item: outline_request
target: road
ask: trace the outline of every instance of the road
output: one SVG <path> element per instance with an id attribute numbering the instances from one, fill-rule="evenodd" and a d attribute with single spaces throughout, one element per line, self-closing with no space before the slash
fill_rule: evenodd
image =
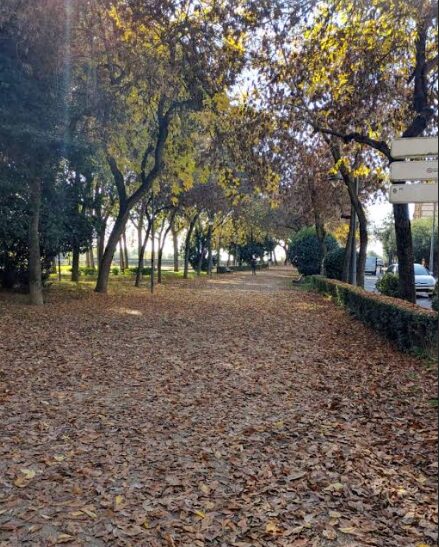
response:
<path id="1" fill-rule="evenodd" d="M 376 282 L 378 281 L 378 277 L 376 276 L 367 275 L 365 278 L 365 290 L 369 292 L 378 292 L 376 289 Z M 431 309 L 432 305 L 432 300 L 426 295 L 422 295 L 417 298 L 417 304 L 424 308 Z"/>

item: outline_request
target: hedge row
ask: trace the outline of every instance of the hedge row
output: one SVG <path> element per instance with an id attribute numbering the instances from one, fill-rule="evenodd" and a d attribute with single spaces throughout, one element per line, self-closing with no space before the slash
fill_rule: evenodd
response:
<path id="1" fill-rule="evenodd" d="M 337 303 L 345 307 L 354 316 L 391 340 L 403 351 L 421 351 L 430 355 L 437 355 L 438 339 L 438 314 L 433 311 L 421 308 L 402 300 L 370 293 L 342 282 L 317 276 L 312 276 L 312 284 L 315 289 L 322 293 L 332 296 Z"/>

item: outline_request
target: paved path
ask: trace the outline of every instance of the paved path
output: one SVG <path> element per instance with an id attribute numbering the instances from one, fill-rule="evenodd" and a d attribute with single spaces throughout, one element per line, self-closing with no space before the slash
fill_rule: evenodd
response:
<path id="1" fill-rule="evenodd" d="M 128 290 L 124 295 L 51 295 L 49 304 L 41 311 L 0 299 L 0 546 L 69 544 L 75 545 L 208 546 L 289 546 L 364 545 L 401 546 L 434 543 L 436 515 L 435 412 L 429 401 L 435 395 L 434 376 L 422 363 L 397 352 L 385 341 L 321 297 L 291 290 L 290 271 L 282 268 L 256 275 L 236 274 L 203 281 L 180 282 L 161 287 L 153 298 L 144 291 Z"/>

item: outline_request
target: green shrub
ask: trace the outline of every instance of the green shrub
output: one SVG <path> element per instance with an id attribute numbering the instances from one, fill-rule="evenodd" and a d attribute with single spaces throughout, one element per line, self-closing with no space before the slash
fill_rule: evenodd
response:
<path id="1" fill-rule="evenodd" d="M 85 276 L 94 276 L 97 274 L 97 270 L 95 268 L 85 267 L 81 267 L 80 269 L 80 273 Z"/>
<path id="2" fill-rule="evenodd" d="M 380 278 L 376 284 L 376 287 L 382 295 L 397 298 L 399 297 L 399 281 L 397 276 L 391 273 L 386 273 Z"/>
<path id="3" fill-rule="evenodd" d="M 312 279 L 313 287 L 320 292 L 332 296 L 336 302 L 349 310 L 351 314 L 395 343 L 402 351 L 420 351 L 425 354 L 435 356 L 437 352 L 438 338 L 438 313 L 401 300 L 367 292 L 362 289 L 335 280 L 331 280 L 316 275 Z"/>
<path id="4" fill-rule="evenodd" d="M 289 254 L 292 264 L 296 266 L 301 274 L 306 275 L 315 275 L 320 273 L 322 260 L 323 260 L 320 244 L 315 229 L 311 227 L 300 230 L 291 240 Z M 339 246 L 335 238 L 331 233 L 326 236 L 326 243 L 328 252 L 338 249 Z"/>
<path id="5" fill-rule="evenodd" d="M 120 272 L 120 269 L 117 267 L 113 267 L 111 271 L 114 276 L 118 276 Z"/>
<path id="6" fill-rule="evenodd" d="M 326 256 L 324 263 L 327 277 L 333 279 L 342 280 L 343 274 L 343 268 L 345 256 L 345 248 L 340 248 L 332 251 Z"/>
<path id="7" fill-rule="evenodd" d="M 152 268 L 150 267 L 146 267 L 142 268 L 142 274 L 143 276 L 147 276 L 151 275 Z M 137 275 L 139 268 L 137 267 L 131 267 L 133 268 L 129 268 L 129 272 L 132 274 Z"/>

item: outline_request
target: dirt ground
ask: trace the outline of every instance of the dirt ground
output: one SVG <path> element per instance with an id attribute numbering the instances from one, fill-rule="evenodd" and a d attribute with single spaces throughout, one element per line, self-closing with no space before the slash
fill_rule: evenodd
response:
<path id="1" fill-rule="evenodd" d="M 62 544 L 94 546 L 112 545 L 171 546 L 322 546 L 341 545 L 416 546 L 436 544 L 436 410 L 431 402 L 436 396 L 435 373 L 423 362 L 403 354 L 323 297 L 291 289 L 291 270 L 280 268 L 253 277 L 246 273 L 196 281 L 175 281 L 159 288 L 155 296 L 135 289 L 105 296 L 86 291 L 64 293 L 53 288 L 44 309 L 33 309 L 12 298 L 0 296 L 0 546 Z"/>

